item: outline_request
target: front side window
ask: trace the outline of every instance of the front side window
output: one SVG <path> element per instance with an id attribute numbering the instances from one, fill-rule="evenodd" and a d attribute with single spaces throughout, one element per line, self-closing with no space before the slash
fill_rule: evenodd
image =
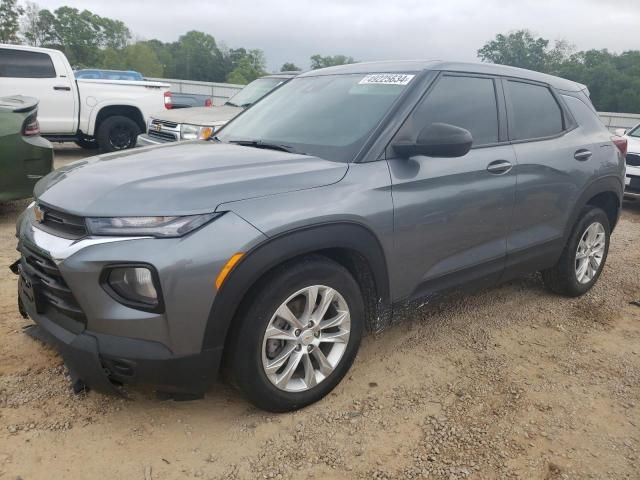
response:
<path id="1" fill-rule="evenodd" d="M 428 94 L 420 103 L 399 132 L 398 137 L 414 140 L 422 129 L 434 123 L 444 123 L 467 129 L 472 135 L 474 147 L 495 143 L 499 142 L 498 112 L 495 87 L 492 79 L 487 78 L 456 76 L 443 76 Z"/>
<path id="2" fill-rule="evenodd" d="M 217 138 L 224 142 L 256 141 L 273 144 L 284 145 L 291 151 L 308 154 L 331 160 L 350 162 L 360 150 L 376 126 L 380 124 L 384 116 L 413 79 L 415 74 L 356 74 L 311 76 L 295 78 L 263 99 L 223 128 Z"/>
<path id="3" fill-rule="evenodd" d="M 511 103 L 511 108 L 509 112 L 511 123 L 510 136 L 512 140 L 524 140 L 548 137 L 560 134 L 564 130 L 563 123 L 563 116 L 561 108 L 548 87 L 515 81 L 505 82 Z"/>
<path id="4" fill-rule="evenodd" d="M 0 77 L 25 78 L 52 78 L 56 77 L 55 69 L 49 55 L 44 53 L 19 50 L 5 49 L 0 49 Z"/>

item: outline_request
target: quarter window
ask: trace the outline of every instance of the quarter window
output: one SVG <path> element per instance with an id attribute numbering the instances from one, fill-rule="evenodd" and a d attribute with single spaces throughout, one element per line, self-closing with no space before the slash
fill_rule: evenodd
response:
<path id="1" fill-rule="evenodd" d="M 19 50 L 5 49 L 0 49 L 0 77 L 27 78 L 52 78 L 56 77 L 55 69 L 49 55 L 45 53 Z"/>
<path id="2" fill-rule="evenodd" d="M 400 132 L 401 136 L 412 135 L 414 140 L 421 129 L 433 123 L 445 123 L 467 129 L 473 136 L 473 147 L 495 143 L 499 142 L 498 113 L 494 81 L 488 78 L 453 76 L 443 76 L 429 94 L 417 107 L 409 121 Z M 407 132 L 408 128 L 412 129 L 413 133 Z"/>
<path id="3" fill-rule="evenodd" d="M 511 102 L 511 109 L 510 113 L 511 123 L 510 136 L 512 140 L 523 140 L 549 137 L 559 134 L 564 130 L 562 110 L 551 92 L 547 87 L 515 81 L 507 81 L 506 84 Z"/>

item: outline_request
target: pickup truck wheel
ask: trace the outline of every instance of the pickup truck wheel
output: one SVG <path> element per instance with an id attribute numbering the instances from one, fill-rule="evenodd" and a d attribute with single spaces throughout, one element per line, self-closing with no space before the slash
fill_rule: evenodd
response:
<path id="1" fill-rule="evenodd" d="M 99 148 L 98 142 L 95 138 L 87 137 L 81 137 L 81 138 L 75 141 L 75 144 L 84 149 L 91 150 L 95 150 Z"/>
<path id="2" fill-rule="evenodd" d="M 106 118 L 100 125 L 96 136 L 100 149 L 104 152 L 111 152 L 134 147 L 136 145 L 137 137 L 141 132 L 139 127 L 135 121 L 127 117 L 117 115 Z"/>
<path id="3" fill-rule="evenodd" d="M 593 287 L 598 279 L 604 267 L 608 253 L 610 238 L 610 227 L 607 215 L 602 209 L 588 205 L 583 211 L 572 232 L 561 256 L 555 266 L 542 272 L 544 283 L 553 292 L 570 297 L 575 297 L 583 295 Z"/>
<path id="4" fill-rule="evenodd" d="M 283 266 L 265 280 L 240 315 L 238 328 L 234 333 L 229 346 L 232 381 L 250 401 L 260 408 L 275 412 L 283 412 L 298 409 L 321 399 L 337 385 L 349 369 L 357 353 L 364 325 L 364 306 L 359 286 L 347 270 L 336 262 L 321 256 L 310 256 L 301 261 Z"/>

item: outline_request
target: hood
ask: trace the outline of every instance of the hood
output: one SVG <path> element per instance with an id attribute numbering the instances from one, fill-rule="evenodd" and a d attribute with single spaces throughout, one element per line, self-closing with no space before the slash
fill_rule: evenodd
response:
<path id="1" fill-rule="evenodd" d="M 152 115 L 152 119 L 156 119 L 170 121 L 181 124 L 189 124 L 201 126 L 217 126 L 225 123 L 244 110 L 239 107 L 225 106 L 214 107 L 200 107 L 184 108 L 168 110 Z"/>
<path id="2" fill-rule="evenodd" d="M 212 212 L 222 203 L 323 186 L 337 182 L 345 175 L 349 164 L 296 154 L 229 144 L 198 141 L 189 141 L 164 146 L 144 148 L 100 156 L 75 162 L 53 172 L 38 182 L 34 191 L 35 198 L 47 205 L 79 216 L 144 216 L 185 215 Z"/>

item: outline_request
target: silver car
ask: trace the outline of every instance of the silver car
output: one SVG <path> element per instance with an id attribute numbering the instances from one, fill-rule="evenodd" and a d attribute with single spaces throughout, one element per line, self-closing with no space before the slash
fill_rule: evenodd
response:
<path id="1" fill-rule="evenodd" d="M 234 119 L 211 141 L 182 142 L 80 161 L 53 172 L 35 187 L 35 201 L 18 220 L 20 258 L 12 267 L 19 276 L 19 309 L 50 334 L 74 376 L 95 389 L 112 390 L 121 383 L 153 383 L 160 392 L 191 398 L 205 394 L 222 367 L 253 404 L 271 411 L 289 411 L 317 401 L 333 389 L 350 369 L 364 332 L 380 331 L 417 305 L 432 304 L 450 290 L 473 290 L 539 270 L 551 292 L 577 297 L 594 287 L 606 262 L 611 232 L 617 223 L 624 186 L 623 140 L 613 140 L 593 109 L 584 86 L 556 77 L 498 65 L 404 61 L 347 65 L 309 72 L 292 80 Z"/>

